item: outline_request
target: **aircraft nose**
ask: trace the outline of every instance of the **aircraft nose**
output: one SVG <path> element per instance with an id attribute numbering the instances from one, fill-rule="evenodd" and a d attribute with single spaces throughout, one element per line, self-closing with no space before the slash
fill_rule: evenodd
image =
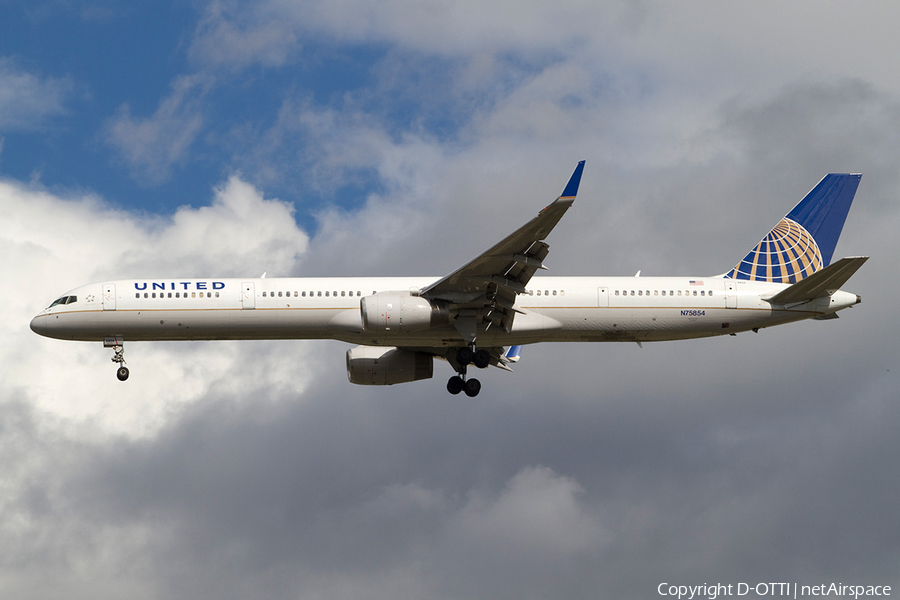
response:
<path id="1" fill-rule="evenodd" d="M 46 335 L 47 326 L 46 323 L 46 319 L 41 317 L 43 315 L 38 315 L 31 320 L 30 325 L 31 330 L 36 333 L 40 335 Z"/>

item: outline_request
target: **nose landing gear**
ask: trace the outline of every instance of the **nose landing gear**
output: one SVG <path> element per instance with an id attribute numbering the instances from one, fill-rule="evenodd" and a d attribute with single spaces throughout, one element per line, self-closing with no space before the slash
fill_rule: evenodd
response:
<path id="1" fill-rule="evenodd" d="M 111 347 L 114 351 L 114 355 L 111 360 L 119 365 L 116 371 L 117 380 L 123 381 L 127 380 L 129 376 L 129 369 L 125 366 L 124 351 L 124 338 L 121 336 L 112 336 L 104 338 L 104 347 Z"/>

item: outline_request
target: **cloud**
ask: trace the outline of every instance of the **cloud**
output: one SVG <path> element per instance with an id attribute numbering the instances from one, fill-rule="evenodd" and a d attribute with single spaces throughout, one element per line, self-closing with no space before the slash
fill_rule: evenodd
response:
<path id="1" fill-rule="evenodd" d="M 501 3 L 469 1 L 425 4 L 404 0 L 373 2 L 369 0 L 343 0 L 339 2 L 312 1 L 300 3 L 271 0 L 246 6 L 217 0 L 208 5 L 206 14 L 195 32 L 191 53 L 196 59 L 214 64 L 228 62 L 238 67 L 256 63 L 268 66 L 279 65 L 299 50 L 304 40 L 317 41 L 328 39 L 351 44 L 394 44 L 405 50 L 451 56 L 474 56 L 514 51 L 534 54 L 567 52 L 589 39 L 620 28 L 632 29 L 641 19 L 642 10 L 627 3 L 611 3 L 601 9 L 588 2 L 571 2 L 566 5 L 550 7 L 538 1 L 521 2 L 516 12 Z M 581 13 L 582 19 L 570 19 L 572 9 Z M 560 48 L 559 39 L 568 39 L 567 48 Z"/>
<path id="2" fill-rule="evenodd" d="M 188 53 L 194 61 L 204 65 L 223 66 L 229 69 L 242 69 L 254 63 L 269 67 L 281 66 L 298 51 L 298 37 L 290 23 L 280 19 L 269 19 L 259 20 L 250 15 L 251 23 L 241 22 L 233 16 L 235 12 L 252 15 L 253 9 L 240 11 L 238 3 L 216 0 L 209 3 L 194 33 L 194 40 Z"/>
<path id="3" fill-rule="evenodd" d="M 135 177 L 151 183 L 161 183 L 167 180 L 174 166 L 187 160 L 189 150 L 202 129 L 204 122 L 202 107 L 203 88 L 206 84 L 205 78 L 198 76 L 182 76 L 174 80 L 172 93 L 161 102 L 156 112 L 149 118 L 136 118 L 132 116 L 130 107 L 126 104 L 120 107 L 117 114 L 106 122 L 104 135 L 106 142 L 121 152 Z"/>
<path id="4" fill-rule="evenodd" d="M 65 78 L 42 78 L 19 68 L 10 58 L 0 57 L 0 131 L 7 131 L 38 128 L 49 118 L 66 114 L 65 102 L 72 91 L 73 83 Z"/>
<path id="5" fill-rule="evenodd" d="M 170 417 L 242 365 L 248 375 L 242 392 L 251 393 L 258 385 L 254 372 L 272 382 L 271 367 L 290 357 L 280 358 L 254 344 L 193 348 L 135 345 L 128 348 L 126 356 L 140 361 L 144 367 L 133 369 L 137 378 L 129 390 L 129 401 L 119 401 L 123 390 L 111 376 L 95 381 L 97 371 L 84 365 L 99 367 L 109 359 L 101 348 L 86 344 L 60 345 L 34 336 L 26 327 L 30 317 L 67 289 L 93 281 L 140 275 L 146 277 L 178 273 L 186 277 L 209 275 L 214 272 L 224 276 L 252 273 L 256 277 L 264 271 L 289 273 L 306 248 L 307 236 L 295 226 L 291 207 L 276 200 L 267 200 L 253 187 L 234 176 L 216 190 L 211 205 L 198 208 L 182 207 L 169 219 L 130 214 L 110 208 L 95 196 L 85 195 L 62 198 L 40 188 L 30 188 L 11 181 L 0 182 L 4 218 L 0 230 L 0 247 L 7 259 L 3 264 L 3 276 L 29 290 L 9 300 L 4 328 L 3 360 L 7 367 L 4 383 L 7 390 L 17 390 L 52 420 L 75 424 L 91 435 L 123 434 L 136 436 L 153 435 Z M 287 389 L 303 389 L 303 378 L 294 374 L 282 380 Z M 52 361 L 33 360 L 43 355 L 54 357 Z M 165 378 L 152 376 L 165 371 Z"/>
<path id="6" fill-rule="evenodd" d="M 0 182 L 0 249 L 7 290 L 0 340 L 0 452 L 0 587 L 7 596 L 194 598 L 292 597 L 397 598 L 650 597 L 662 581 L 756 580 L 862 581 L 896 586 L 898 466 L 898 328 L 894 318 L 898 209 L 896 69 L 864 52 L 866 36 L 880 49 L 897 45 L 863 8 L 850 15 L 804 4 L 777 9 L 804 14 L 778 21 L 770 10 L 718 5 L 701 14 L 646 2 L 604 19 L 602 6 L 526 4 L 512 15 L 494 5 L 379 3 L 303 4 L 267 2 L 247 7 L 217 2 L 196 29 L 190 52 L 199 70 L 238 72 L 292 65 L 322 38 L 340 53 L 364 44 L 393 46 L 375 61 L 375 83 L 321 103 L 307 89 L 285 92 L 281 112 L 240 129 L 251 148 L 235 161 L 246 173 L 220 182 L 206 207 L 183 207 L 166 218 L 112 209 L 101 197 Z M 40 339 L 26 328 L 38 308 L 76 284 L 130 276 L 446 274 L 514 229 L 557 195 L 578 159 L 589 160 L 577 203 L 549 238 L 551 274 L 710 274 L 729 268 L 828 170 L 862 170 L 865 175 L 837 252 L 873 256 L 846 286 L 864 301 L 835 321 L 800 323 L 732 337 L 661 344 L 544 344 L 527 347 L 515 374 L 487 371 L 479 399 L 449 398 L 442 385 L 451 368 L 437 362 L 435 380 L 377 389 L 349 385 L 343 373 L 344 344 L 334 342 L 152 343 L 128 346 L 132 377 L 125 387 L 114 379 L 108 353 L 98 346 Z M 204 103 L 212 98 L 189 78 L 178 81 L 155 115 L 142 119 L 123 108 L 120 135 L 110 137 L 147 179 L 188 162 L 210 120 Z M 320 219 L 312 239 L 295 225 L 292 204 L 265 197 L 282 181 L 296 181 L 301 208 Z M 314 203 L 349 180 L 363 190 L 354 202 Z M 447 107 L 453 112 L 452 133 L 421 124 Z M 399 97 L 414 114 L 403 122 L 384 109 Z M 409 65 L 439 67 L 421 85 Z M 449 80 L 418 106 L 419 92 L 441 78 Z"/>

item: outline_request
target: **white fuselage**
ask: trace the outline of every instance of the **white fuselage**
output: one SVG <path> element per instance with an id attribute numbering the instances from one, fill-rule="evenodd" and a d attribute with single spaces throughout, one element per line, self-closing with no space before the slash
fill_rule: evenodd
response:
<path id="1" fill-rule="evenodd" d="M 390 331 L 365 331 L 361 323 L 360 299 L 378 292 L 415 293 L 438 278 L 325 278 L 177 279 L 125 280 L 82 286 L 66 294 L 76 300 L 47 308 L 34 318 L 30 327 L 45 337 L 98 342 L 110 336 L 120 336 L 129 341 L 182 340 L 338 339 L 352 344 L 415 347 L 463 346 L 464 340 L 452 324 L 403 334 Z M 515 304 L 517 312 L 510 332 L 491 326 L 478 332 L 479 345 L 506 346 L 547 341 L 662 341 L 723 335 L 800 320 L 824 316 L 857 303 L 858 296 L 844 292 L 793 306 L 775 306 L 762 299 L 784 289 L 788 285 L 705 277 L 534 277 Z"/>

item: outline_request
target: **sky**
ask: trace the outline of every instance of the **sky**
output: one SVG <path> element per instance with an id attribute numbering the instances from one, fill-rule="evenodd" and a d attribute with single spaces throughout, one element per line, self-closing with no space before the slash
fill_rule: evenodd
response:
<path id="1" fill-rule="evenodd" d="M 900 238 L 900 42 L 895 34 L 900 5 L 888 2 L 670 2 L 328 0 L 291 1 L 0 0 L 0 274 L 6 285 L 0 343 L 0 597 L 23 599 L 313 599 L 660 598 L 659 586 L 750 583 L 900 585 L 900 437 L 900 323 L 894 318 Z M 129 382 L 116 381 L 110 352 L 94 344 L 41 339 L 29 330 L 28 321 L 60 294 L 85 283 L 136 277 L 446 275 L 513 231 L 559 194 L 579 159 L 587 161 L 578 201 L 549 237 L 552 275 L 712 275 L 727 271 L 828 172 L 862 172 L 863 178 L 834 257 L 868 255 L 872 258 L 844 287 L 864 300 L 837 320 L 804 322 L 732 337 L 649 344 L 546 344 L 526 347 L 514 373 L 484 372 L 478 398 L 450 397 L 443 386 L 451 367 L 438 362 L 433 380 L 380 388 L 351 385 L 346 379 L 343 343 L 323 341 L 138 343 L 127 345 Z"/>

